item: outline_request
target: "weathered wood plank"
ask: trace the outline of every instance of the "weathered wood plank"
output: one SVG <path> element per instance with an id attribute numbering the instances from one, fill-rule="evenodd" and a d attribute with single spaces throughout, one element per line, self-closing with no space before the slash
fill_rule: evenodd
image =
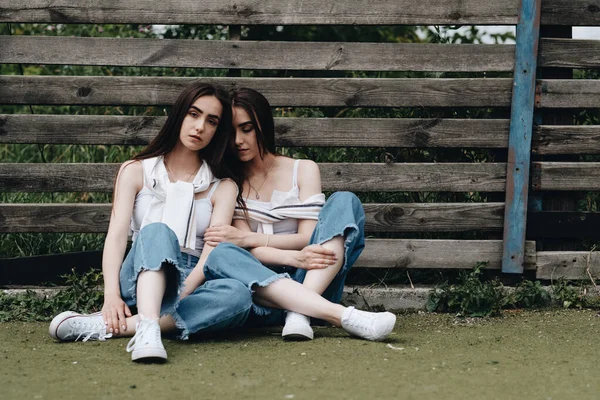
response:
<path id="1" fill-rule="evenodd" d="M 405 203 L 384 204 L 367 202 L 364 206 L 366 217 L 365 226 L 366 232 L 448 232 L 471 231 L 497 231 L 502 229 L 502 221 L 503 203 Z M 110 214 L 111 204 L 0 204 L 0 232 L 10 233 L 27 232 L 65 232 L 102 233 L 107 231 Z"/>
<path id="2" fill-rule="evenodd" d="M 30 0 L 26 1 L 0 0 L 0 22 L 98 23 L 181 24 L 222 24 L 245 25 L 263 24 L 272 25 L 286 24 L 303 25 L 325 24 L 344 25 L 393 25 L 397 24 L 420 25 L 490 24 L 503 25 L 517 23 L 518 0 L 456 0 L 415 2 L 411 0 L 393 0 L 370 2 L 359 0 L 347 0 L 343 2 L 332 0 L 264 0 L 260 1 L 246 0 L 207 0 L 200 2 L 185 0 L 133 0 L 118 2 L 100 2 L 92 0 L 81 0 L 75 3 L 69 0 Z"/>
<path id="3" fill-rule="evenodd" d="M 543 155 L 552 154 L 596 154 L 600 153 L 600 126 L 596 125 L 576 126 L 544 125 L 542 126 L 534 127 L 534 131 L 532 145 L 532 153 Z"/>
<path id="4" fill-rule="evenodd" d="M 541 23 L 544 25 L 583 26 L 596 26 L 600 25 L 600 0 L 542 0 L 542 10 Z"/>
<path id="5" fill-rule="evenodd" d="M 600 190 L 600 162 L 534 162 L 532 165 L 532 189 L 538 191 L 545 191 L 549 190 L 566 191 Z"/>
<path id="6" fill-rule="evenodd" d="M 261 69 L 312 70 L 418 71 L 451 71 L 460 72 L 497 71 L 512 71 L 515 49 L 510 45 L 382 43 L 240 41 L 201 40 L 175 40 L 38 36 L 0 36 L 0 63 L 138 66 Z"/>
<path id="7" fill-rule="evenodd" d="M 381 118 L 275 118 L 276 145 L 289 147 L 300 146 L 363 147 L 445 147 L 502 148 L 507 146 L 508 138 L 508 120 L 494 119 L 487 120 L 469 119 L 403 119 Z M 94 116 L 90 115 L 46 115 L 0 114 L 0 143 L 104 144 L 118 144 L 133 145 L 147 144 L 158 132 L 166 118 L 162 117 Z"/>
<path id="8" fill-rule="evenodd" d="M 107 233 L 111 210 L 111 204 L 0 204 L 0 232 L 7 233 L 51 232 L 68 233 Z"/>
<path id="9" fill-rule="evenodd" d="M 406 163 L 384 164 L 334 163 L 324 163 L 319 165 L 322 177 L 323 189 L 327 191 L 347 190 L 360 192 L 365 191 L 443 191 L 464 192 L 475 191 L 496 192 L 504 190 L 506 169 L 506 164 L 502 163 Z M 45 192 L 111 192 L 118 164 L 78 164 L 8 163 L 0 165 L 0 191 Z"/>
<path id="10" fill-rule="evenodd" d="M 500 269 L 502 257 L 502 240 L 429 240 L 407 239 L 367 239 L 365 249 L 354 266 L 369 268 L 385 267 L 390 268 L 435 268 L 446 269 L 473 268 L 478 262 L 488 262 L 487 269 Z M 525 269 L 535 269 L 535 242 L 527 241 L 525 252 Z"/>
<path id="11" fill-rule="evenodd" d="M 207 40 L 177 40 L 36 36 L 0 36 L 1 50 L 0 63 L 34 64 L 86 65 L 143 66 L 211 68 L 319 70 L 410 71 L 445 71 L 456 72 L 511 71 L 514 67 L 514 45 L 450 44 L 319 42 L 231 41 Z M 543 67 L 595 68 L 600 67 L 600 40 L 552 39 L 541 39 L 538 63 Z"/>
<path id="12" fill-rule="evenodd" d="M 257 2 L 250 0 L 211 0 L 202 2 L 170 0 L 134 0 L 106 5 L 91 0 L 79 1 L 75 4 L 68 0 L 31 0 L 19 3 L 9 0 L 0 0 L 0 22 L 96 23 L 181 24 L 235 24 L 239 25 L 272 24 L 295 24 L 376 25 L 380 24 L 435 25 L 475 24 L 482 25 L 513 25 L 517 23 L 518 0 L 478 0 L 430 1 L 392 0 L 373 3 L 353 0 L 340 3 L 333 0 L 326 4 L 322 1 L 272 0 Z M 549 25 L 600 26 L 599 18 L 600 0 L 545 0 L 542 4 L 542 24 Z"/>
<path id="13" fill-rule="evenodd" d="M 382 239 L 367 239 L 365 249 L 355 264 L 353 268 L 439 268 L 468 269 L 474 266 L 479 262 L 489 262 L 487 269 L 500 269 L 501 241 L 420 240 Z M 56 282 L 58 275 L 70 273 L 73 268 L 79 273 L 87 272 L 90 268 L 101 269 L 102 251 L 84 252 L 11 259 L 0 259 L 0 284 L 23 285 L 35 285 L 44 282 Z M 527 242 L 527 269 L 534 268 L 535 258 L 535 242 Z"/>
<path id="14" fill-rule="evenodd" d="M 537 253 L 537 263 L 536 278 L 541 279 L 552 280 L 561 278 L 570 279 L 591 279 L 587 272 L 595 279 L 600 279 L 600 255 L 597 251 L 592 253 L 581 251 L 542 251 Z"/>
<path id="15" fill-rule="evenodd" d="M 464 79 L 416 79 L 308 78 L 220 78 L 204 80 L 218 82 L 230 87 L 248 87 L 258 90 L 268 98 L 272 106 L 299 106 L 318 107 L 322 106 L 423 107 L 509 107 L 512 88 L 511 79 L 486 79 L 482 78 Z M 66 104 L 99 105 L 171 105 L 186 85 L 198 80 L 193 78 L 139 77 L 83 77 L 61 76 L 5 76 L 0 76 L 0 104 Z"/>
<path id="16" fill-rule="evenodd" d="M 555 79 L 553 80 L 542 80 L 537 82 L 541 87 L 541 98 L 539 108 L 598 108 L 600 101 L 600 80 L 584 79 L 573 80 L 569 79 Z"/>
<path id="17" fill-rule="evenodd" d="M 541 39 L 538 60 L 539 66 L 544 67 L 581 68 L 596 68 L 600 67 L 600 40 L 585 40 L 563 39 Z"/>

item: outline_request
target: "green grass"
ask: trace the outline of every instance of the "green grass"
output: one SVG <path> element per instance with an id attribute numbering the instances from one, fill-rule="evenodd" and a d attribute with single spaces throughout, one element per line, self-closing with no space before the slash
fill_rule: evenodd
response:
<path id="1" fill-rule="evenodd" d="M 314 341 L 295 343 L 282 342 L 278 328 L 186 342 L 164 340 L 170 360 L 164 365 L 134 365 L 125 351 L 127 339 L 110 339 L 106 342 L 56 343 L 47 335 L 47 323 L 0 323 L 0 377 L 0 399 L 81 399 L 124 398 L 281 399 L 449 399 L 595 399 L 600 387 L 597 377 L 597 339 L 600 333 L 600 320 L 593 311 L 560 310 L 510 313 L 503 318 L 481 319 L 456 319 L 446 314 L 402 314 L 393 335 L 386 342 L 376 343 L 350 338 L 342 330 L 334 328 L 317 328 Z"/>

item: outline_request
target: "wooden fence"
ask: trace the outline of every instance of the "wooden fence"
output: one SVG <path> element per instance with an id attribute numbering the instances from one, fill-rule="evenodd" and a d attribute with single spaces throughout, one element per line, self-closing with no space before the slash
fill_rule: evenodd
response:
<path id="1" fill-rule="evenodd" d="M 31 36 L 0 36 L 0 64 L 94 65 L 199 68 L 238 70 L 287 70 L 340 71 L 341 78 L 260 78 L 232 76 L 210 79 L 229 86 L 250 87 L 261 91 L 275 107 L 361 107 L 443 109 L 457 107 L 502 108 L 510 110 L 514 78 L 343 78 L 344 71 L 412 71 L 466 73 L 514 72 L 515 45 L 370 43 L 188 40 Z M 262 25 L 517 25 L 520 0 L 458 0 L 438 1 L 388 0 L 375 2 L 322 0 L 214 0 L 199 2 L 171 0 L 88 1 L 46 0 L 0 0 L 0 23 L 187 24 Z M 368 234 L 393 233 L 396 239 L 370 238 L 356 266 L 370 268 L 471 268 L 478 262 L 488 262 L 488 268 L 501 269 L 503 254 L 504 201 L 472 203 L 365 203 Z M 509 141 L 510 119 L 408 118 L 276 118 L 277 146 L 304 147 L 484 148 L 507 151 Z M 480 192 L 504 194 L 507 183 L 507 162 L 358 163 L 320 163 L 324 191 L 347 190 L 358 192 Z M 32 76 L 0 75 L 0 105 L 169 105 L 192 78 L 103 76 Z M 115 145 L 144 145 L 156 134 L 165 117 L 84 115 L 33 115 L 0 113 L 0 143 Z M 531 154 L 538 157 L 531 162 L 530 198 L 547 191 L 600 191 L 600 163 L 561 161 L 556 156 L 600 153 L 600 125 L 540 124 L 532 129 Z M 587 276 L 586 267 L 595 277 L 600 275 L 600 260 L 584 251 L 539 251 L 539 240 L 575 230 L 591 232 L 600 220 L 595 212 L 572 211 L 548 212 L 539 208 L 528 213 L 528 237 L 524 247 L 523 267 L 543 279 L 561 276 L 576 278 Z M 0 192 L 111 192 L 117 165 L 89 163 L 4 163 L 0 163 Z M 110 204 L 4 204 L 0 205 L 0 232 L 106 232 Z M 548 79 L 543 77 L 536 82 L 535 107 L 536 117 L 542 114 L 600 107 L 600 80 Z M 537 62 L 539 69 L 583 69 L 600 67 L 600 41 L 541 37 Z M 542 0 L 541 5 L 541 26 L 600 26 L 600 0 Z M 495 240 L 409 239 L 409 235 L 442 232 L 495 232 Z M 15 283 L 14 260 L 0 260 L 4 283 Z"/>

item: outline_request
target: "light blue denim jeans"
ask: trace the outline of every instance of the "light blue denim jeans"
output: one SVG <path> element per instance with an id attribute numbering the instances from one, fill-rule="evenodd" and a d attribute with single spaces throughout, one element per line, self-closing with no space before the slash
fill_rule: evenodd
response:
<path id="1" fill-rule="evenodd" d="M 198 262 L 198 257 L 181 252 L 176 234 L 164 223 L 152 223 L 141 229 L 120 269 L 120 285 L 122 299 L 130 306 L 136 305 L 137 276 L 144 270 L 157 270 L 164 268 L 167 279 L 167 285 L 161 306 L 161 315 L 172 315 L 178 329 L 177 337 L 184 340 L 188 339 L 189 335 L 197 333 L 202 334 L 242 327 L 248 317 L 253 303 L 250 290 L 237 280 L 227 279 L 208 281 L 201 285 L 191 294 L 179 301 L 179 296 L 185 279 L 191 272 Z"/>
<path id="2" fill-rule="evenodd" d="M 329 197 L 319 214 L 317 224 L 310 240 L 310 244 L 321 244 L 337 236 L 344 236 L 345 257 L 344 263 L 340 270 L 322 295 L 326 299 L 332 302 L 339 303 L 343 290 L 344 283 L 348 272 L 359 256 L 364 248 L 364 226 L 365 214 L 359 199 L 351 192 L 336 192 Z M 233 279 L 242 283 L 253 292 L 256 286 L 264 287 L 281 278 L 290 278 L 300 283 L 304 281 L 307 271 L 286 266 L 276 267 L 266 267 L 248 251 L 230 243 L 221 243 L 210 254 L 203 268 L 208 281 L 217 281 L 223 279 Z M 274 326 L 283 324 L 285 315 L 283 310 L 263 307 L 253 302 L 252 311 L 244 326 Z"/>

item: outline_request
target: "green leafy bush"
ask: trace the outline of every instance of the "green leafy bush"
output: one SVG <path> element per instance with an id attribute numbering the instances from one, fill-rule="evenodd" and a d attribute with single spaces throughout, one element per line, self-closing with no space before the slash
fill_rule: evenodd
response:
<path id="1" fill-rule="evenodd" d="M 102 282 L 102 276 L 101 272 L 93 270 L 81 275 L 72 272 L 71 274 L 62 276 L 66 287 L 51 295 L 41 295 L 32 290 L 17 294 L 7 294 L 0 292 L 0 322 L 13 321 L 49 321 L 57 314 L 63 311 L 72 310 L 84 313 L 94 312 L 101 309 L 103 302 L 103 293 L 99 288 Z"/>
<path id="2" fill-rule="evenodd" d="M 486 264 L 480 263 L 470 271 L 460 271 L 457 284 L 449 284 L 447 281 L 440 285 L 430 294 L 426 307 L 428 311 L 455 312 L 462 316 L 477 317 L 485 317 L 499 314 L 504 306 L 509 303 L 509 298 L 506 294 L 503 285 L 499 280 L 495 279 L 484 281 L 480 278 L 483 269 Z"/>

